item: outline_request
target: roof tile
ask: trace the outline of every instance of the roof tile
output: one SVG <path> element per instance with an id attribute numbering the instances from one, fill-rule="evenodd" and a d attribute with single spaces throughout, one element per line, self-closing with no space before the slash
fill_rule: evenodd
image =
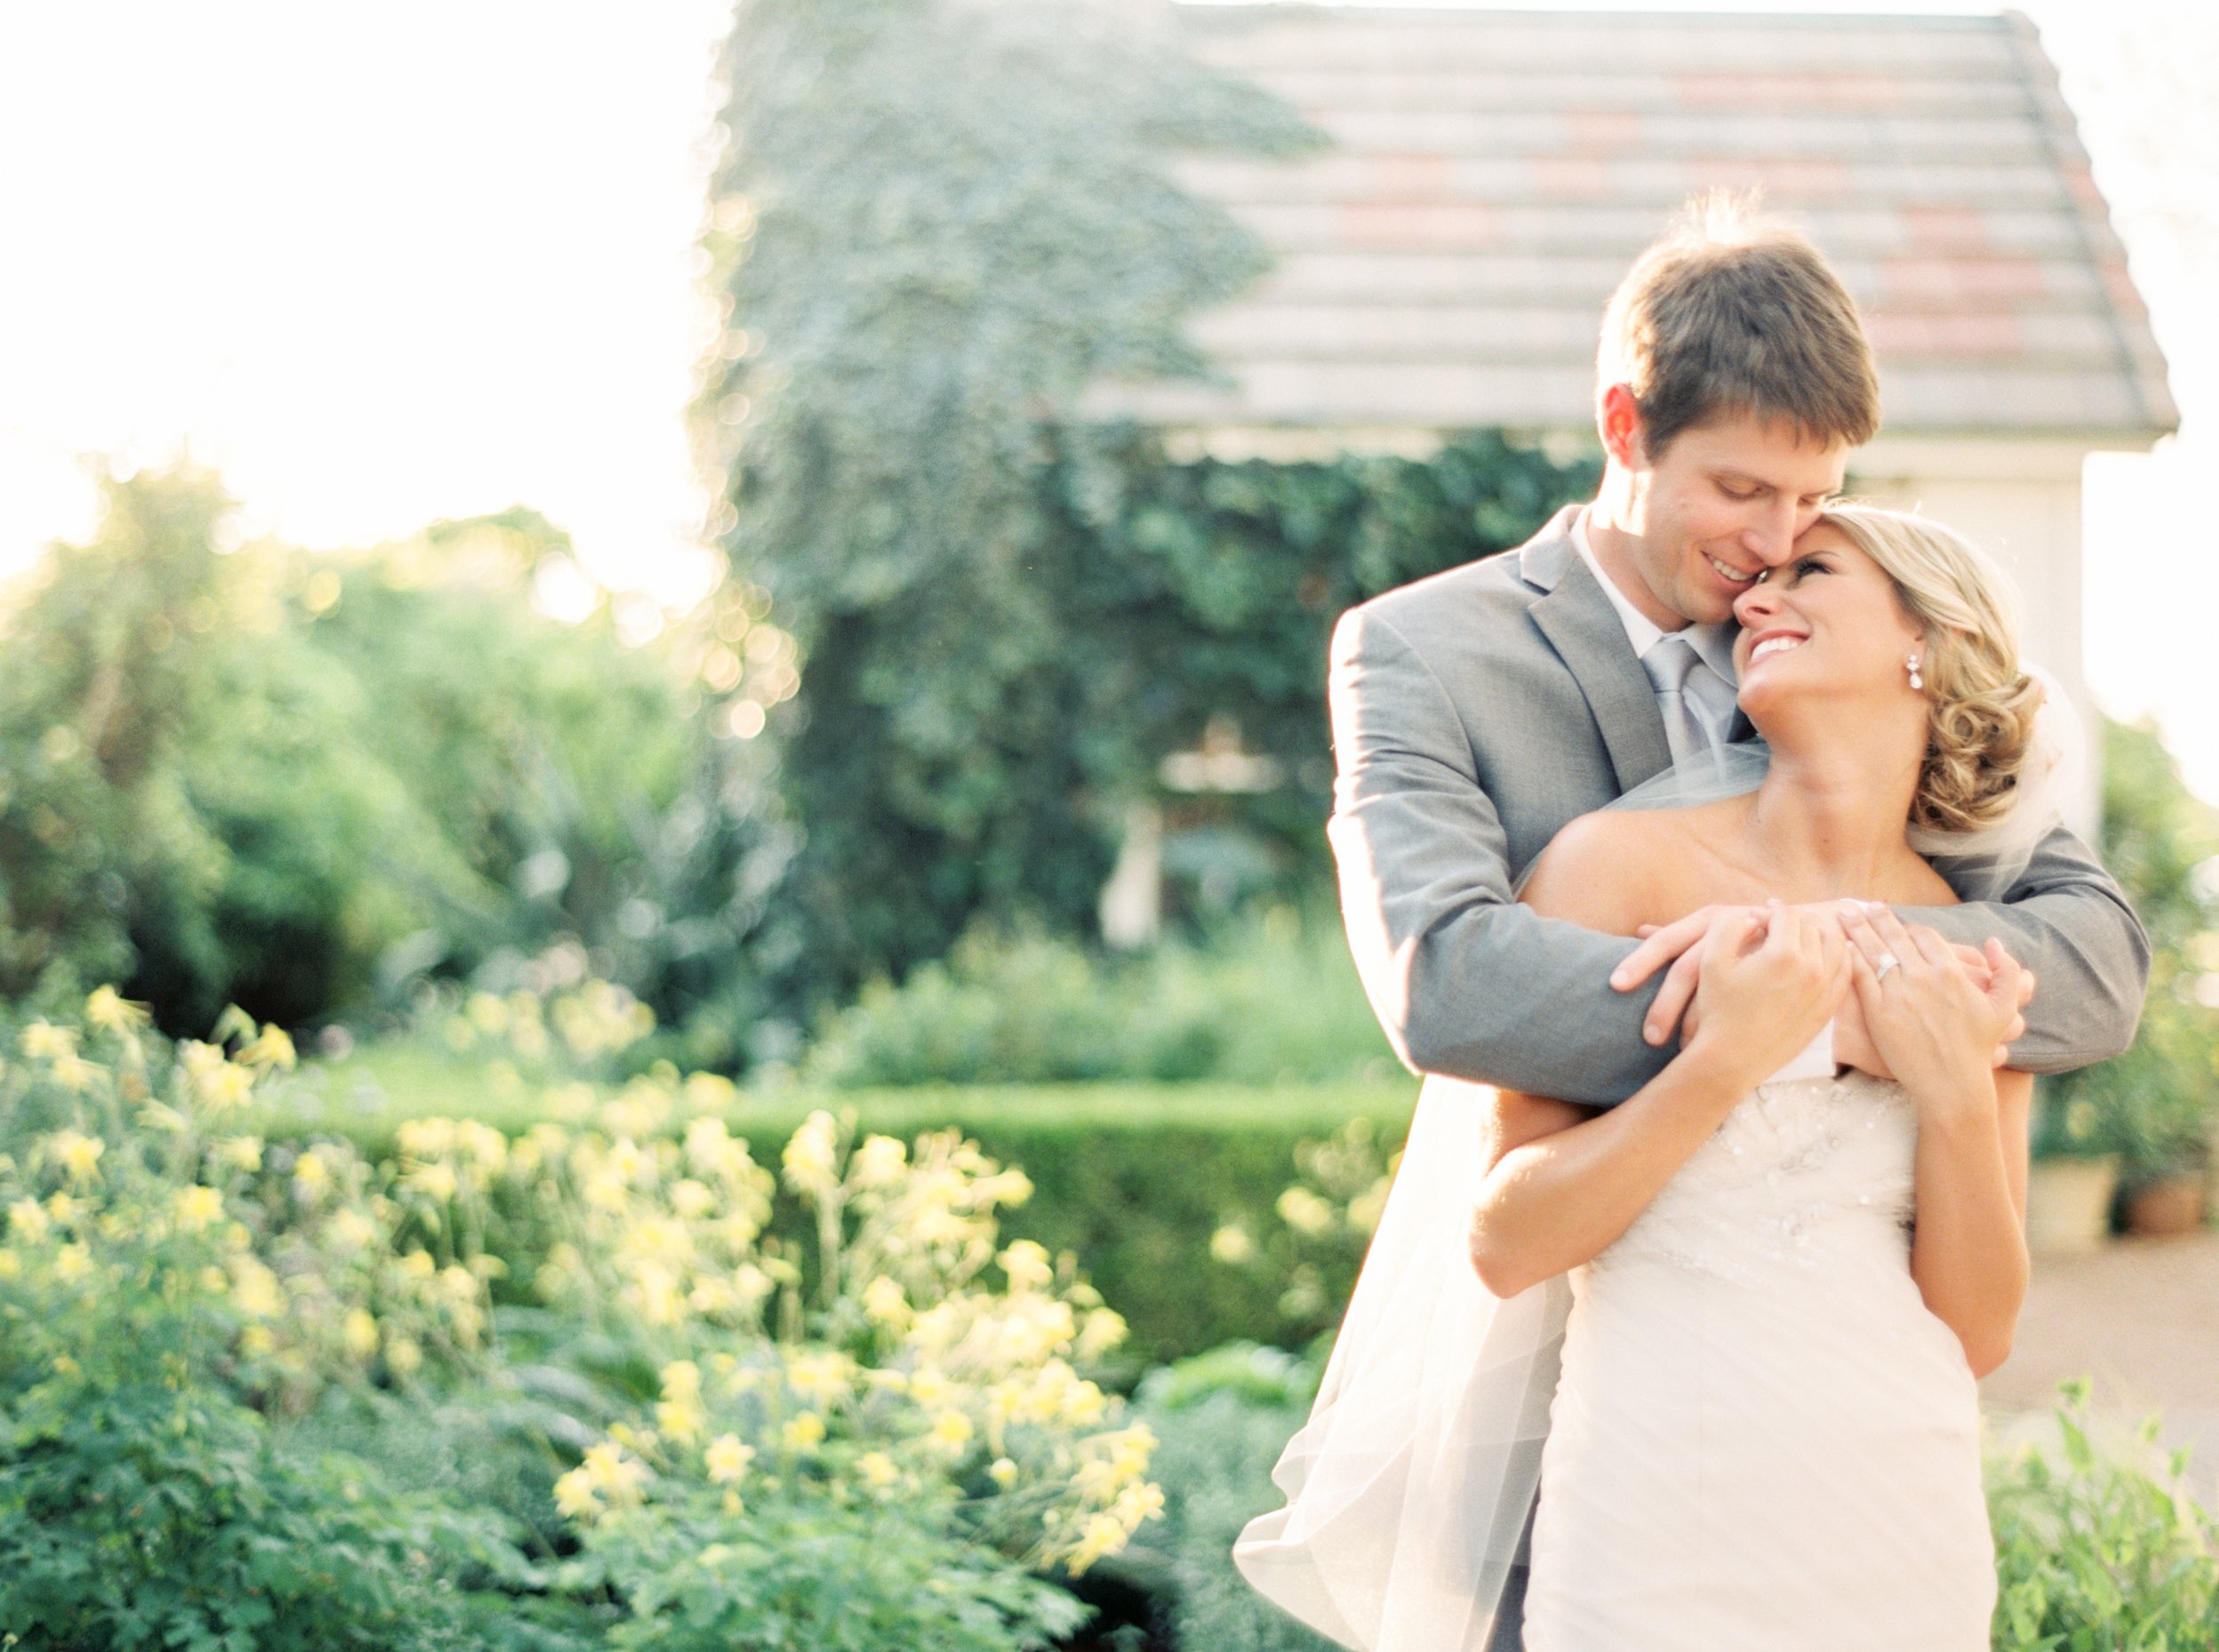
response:
<path id="1" fill-rule="evenodd" d="M 1196 328 L 1225 384 L 1099 388 L 1089 403 L 1176 423 L 1583 427 L 1601 307 L 1624 271 L 1691 193 L 1717 185 L 1762 186 L 1773 210 L 1812 233 L 1868 313 L 1891 430 L 2156 434 L 2176 422 L 2159 352 L 2052 68 L 2023 18 L 1996 17 L 1550 13 L 1312 4 L 1177 5 L 1179 24 L 1199 55 L 1276 91 L 1309 113 L 1337 146 L 1298 163 L 1194 157 L 1180 166 L 1188 186 L 1225 203 L 1279 253 L 1279 267 Z"/>

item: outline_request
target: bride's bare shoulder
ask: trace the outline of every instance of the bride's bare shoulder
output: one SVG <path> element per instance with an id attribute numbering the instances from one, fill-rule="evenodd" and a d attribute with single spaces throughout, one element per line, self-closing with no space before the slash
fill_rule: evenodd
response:
<path id="1" fill-rule="evenodd" d="M 1561 919 L 1607 933 L 1631 936 L 1642 923 L 1667 921 L 1689 909 L 1683 890 L 1710 831 L 1721 823 L 1720 804 L 1659 810 L 1608 810 L 1581 816 L 1568 823 L 1552 840 L 1534 865 L 1519 898 L 1544 916 Z"/>

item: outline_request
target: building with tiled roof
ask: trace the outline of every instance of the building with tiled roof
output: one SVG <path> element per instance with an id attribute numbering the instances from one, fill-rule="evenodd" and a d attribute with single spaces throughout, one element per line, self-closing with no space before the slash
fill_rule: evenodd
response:
<path id="1" fill-rule="evenodd" d="M 1860 493 L 1929 510 L 1999 552 L 2022 581 L 2035 657 L 2080 684 L 2080 466 L 2092 449 L 2144 449 L 2177 423 L 2161 358 L 2049 60 L 2024 16 L 1658 14 L 1291 4 L 1173 5 L 1170 23 L 1196 56 L 1280 93 L 1325 131 L 1332 146 L 1296 162 L 1197 158 L 1183 164 L 1190 186 L 1223 202 L 1275 250 L 1277 268 L 1196 328 L 1225 383 L 1103 388 L 1094 405 L 1136 413 L 1195 448 L 1291 457 L 1339 447 L 1422 451 L 1444 431 L 1483 425 L 1591 437 L 1594 356 L 1605 301 L 1631 261 L 1696 190 L 1760 185 L 1771 209 L 1809 232 L 1860 301 L 1881 363 L 1884 434 L 1852 461 Z"/>

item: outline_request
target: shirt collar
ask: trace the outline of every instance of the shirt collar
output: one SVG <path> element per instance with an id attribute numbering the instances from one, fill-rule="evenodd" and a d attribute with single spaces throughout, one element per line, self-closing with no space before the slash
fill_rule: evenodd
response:
<path id="1" fill-rule="evenodd" d="M 1616 613 L 1637 657 L 1641 659 L 1666 634 L 1627 597 L 1600 564 L 1587 533 L 1587 510 L 1583 508 L 1575 518 L 1570 531 L 1571 542 L 1598 581 Z M 1709 668 L 1729 685 L 1737 683 L 1733 652 L 1741 628 L 1736 623 L 1687 624 L 1678 631 Z"/>

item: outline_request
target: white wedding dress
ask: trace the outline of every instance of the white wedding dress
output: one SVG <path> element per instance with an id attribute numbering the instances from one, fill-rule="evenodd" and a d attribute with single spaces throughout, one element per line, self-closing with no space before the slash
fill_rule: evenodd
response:
<path id="1" fill-rule="evenodd" d="M 1907 1268 L 1916 1110 L 1899 1086 L 1857 1074 L 1769 1082 L 1740 1104 L 1618 1240 L 1570 1276 L 1573 1298 L 1542 1461 L 1524 1615 L 1526 1652 L 1983 1652 L 1996 1586 L 1982 1486 L 1976 1385 L 1954 1334 L 1925 1307 Z"/>

